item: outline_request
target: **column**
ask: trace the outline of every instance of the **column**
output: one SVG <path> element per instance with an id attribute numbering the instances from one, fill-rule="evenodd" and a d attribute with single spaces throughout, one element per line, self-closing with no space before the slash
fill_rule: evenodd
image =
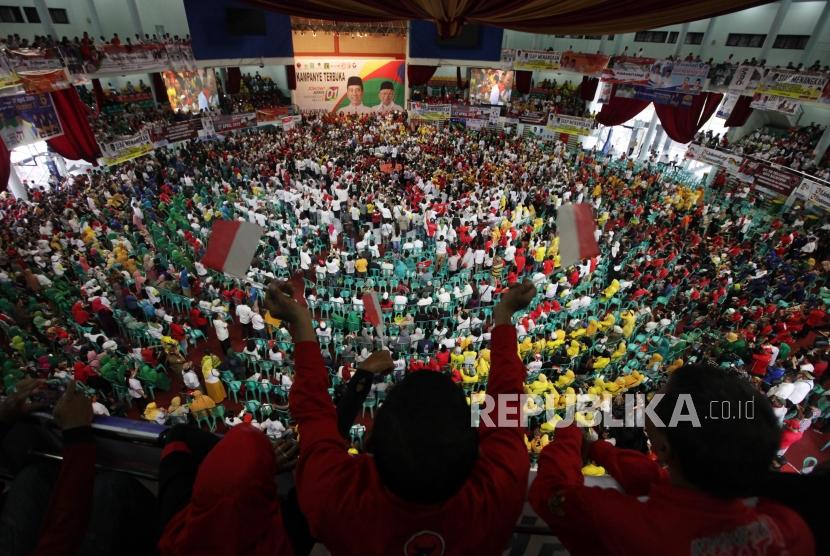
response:
<path id="1" fill-rule="evenodd" d="M 698 53 L 704 61 L 708 60 L 708 54 L 710 47 L 716 24 L 717 17 L 713 17 L 709 19 Z"/>
<path id="2" fill-rule="evenodd" d="M 687 22 L 682 24 L 681 29 L 678 36 L 676 45 L 674 53 L 674 58 L 676 59 L 681 56 L 681 50 L 684 45 L 686 37 L 689 27 L 689 23 Z"/>
<path id="3" fill-rule="evenodd" d="M 126 0 L 129 13 L 134 25 L 135 31 L 137 33 L 143 38 L 145 34 L 137 6 L 136 0 Z"/>
<path id="4" fill-rule="evenodd" d="M 92 28 L 92 33 L 97 41 L 104 34 L 100 22 L 100 20 L 95 3 L 95 0 L 87 0 L 87 7 Z"/>
<path id="5" fill-rule="evenodd" d="M 411 22 L 407 21 L 406 25 L 405 48 L 405 58 L 406 66 L 408 66 L 410 62 L 410 43 L 409 39 L 411 31 Z M 411 91 L 411 86 L 408 82 L 406 70 L 404 68 L 404 89 L 405 97 L 403 106 L 405 110 L 409 110 L 409 106 Z M 295 91 L 290 89 L 289 92 L 291 99 L 291 103 L 295 105 Z"/>
<path id="6" fill-rule="evenodd" d="M 654 135 L 658 121 L 658 117 L 655 111 L 651 120 L 650 120 L 645 137 L 641 145 L 640 151 L 637 160 L 642 161 L 648 158 L 650 145 Z"/>
<path id="7" fill-rule="evenodd" d="M 45 0 L 34 0 L 34 6 L 36 9 L 45 33 L 54 39 L 59 41 L 59 37 L 56 31 L 47 6 Z"/>
<path id="8" fill-rule="evenodd" d="M 660 144 L 663 139 L 664 131 L 663 127 L 659 124 L 656 129 L 654 138 L 649 149 L 653 150 L 659 154 L 660 150 Z"/>
<path id="9" fill-rule="evenodd" d="M 14 164 L 11 164 L 9 179 L 8 184 L 8 188 L 16 199 L 29 200 L 28 192 L 17 174 Z"/>
<path id="10" fill-rule="evenodd" d="M 599 48 L 599 52 L 604 53 L 607 45 L 608 39 L 608 35 L 602 35 L 602 36 Z"/>
<path id="11" fill-rule="evenodd" d="M 758 60 L 765 60 L 780 30 L 786 15 L 793 0 L 781 0 L 775 17 L 769 28 L 767 35 L 761 50 L 758 56 Z"/>
<path id="12" fill-rule="evenodd" d="M 801 62 L 805 67 L 809 67 L 815 61 L 814 58 L 816 47 L 820 37 L 827 36 L 822 34 L 828 19 L 830 16 L 830 0 L 824 3 L 824 7 L 813 29 L 802 56 Z"/>

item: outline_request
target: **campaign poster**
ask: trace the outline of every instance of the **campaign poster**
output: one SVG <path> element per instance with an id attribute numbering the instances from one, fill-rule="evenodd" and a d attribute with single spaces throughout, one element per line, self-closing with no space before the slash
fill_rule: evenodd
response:
<path id="1" fill-rule="evenodd" d="M 257 116 L 255 112 L 250 113 L 234 114 L 229 115 L 215 116 L 211 117 L 212 124 L 212 128 L 215 134 L 223 135 L 231 131 L 253 127 L 257 125 Z M 207 118 L 202 118 L 203 121 Z"/>
<path id="2" fill-rule="evenodd" d="M 723 167 L 729 174 L 737 176 L 742 164 L 742 157 L 726 151 L 722 151 L 706 147 L 692 143 L 687 146 L 685 157 L 691 159 L 715 166 Z"/>
<path id="3" fill-rule="evenodd" d="M 451 105 L 451 117 L 455 120 L 479 120 L 484 121 L 486 125 L 494 125 L 498 123 L 500 112 L 499 106 L 478 106 L 456 105 Z"/>
<path id="4" fill-rule="evenodd" d="M 404 110 L 405 61 L 390 59 L 364 59 L 296 57 L 294 66 L 297 86 L 295 92 L 295 102 L 302 112 L 321 113 L 356 114 L 385 113 Z"/>
<path id="5" fill-rule="evenodd" d="M 748 92 L 754 92 L 764 78 L 765 68 L 760 66 L 753 66 L 741 64 L 737 69 L 729 85 L 728 89 L 733 92 L 737 93 Z"/>
<path id="6" fill-rule="evenodd" d="M 60 122 L 49 94 L 23 94 L 11 96 L 0 97 L 0 134 L 7 148 L 11 150 L 17 147 L 26 145 L 58 136 L 63 133 Z"/>
<path id="7" fill-rule="evenodd" d="M 562 53 L 557 51 L 523 50 L 516 49 L 515 58 L 513 62 L 513 70 L 525 70 L 529 71 L 540 70 L 556 70 L 560 68 L 561 63 Z"/>
<path id="8" fill-rule="evenodd" d="M 281 123 L 284 117 L 291 115 L 291 106 L 277 106 L 275 107 L 263 108 L 257 109 L 256 113 L 257 121 L 257 125 L 276 124 Z"/>
<path id="9" fill-rule="evenodd" d="M 177 72 L 173 71 L 166 71 L 162 72 L 168 98 L 171 107 L 174 112 L 196 113 L 216 107 L 219 103 L 215 78 L 214 69 L 203 68 L 198 70 Z"/>
<path id="10" fill-rule="evenodd" d="M 511 98 L 514 79 L 514 72 L 511 70 L 504 70 L 488 68 L 472 68 L 469 86 L 469 99 L 471 104 L 498 105 L 503 105 L 509 103 Z"/>
<path id="11" fill-rule="evenodd" d="M 648 101 L 658 104 L 664 104 L 672 106 L 687 107 L 691 106 L 695 97 L 692 93 L 674 92 L 670 90 L 654 89 L 645 85 L 626 83 L 616 85 L 616 91 L 613 96 Z"/>
<path id="12" fill-rule="evenodd" d="M 792 98 L 764 93 L 756 93 L 750 105 L 753 108 L 764 110 L 768 110 L 780 112 L 791 116 L 798 114 L 801 109 L 800 102 Z"/>
<path id="13" fill-rule="evenodd" d="M 149 129 L 145 129 L 132 136 L 108 143 L 101 143 L 102 161 L 104 165 L 110 166 L 119 164 L 148 154 L 154 150 L 154 146 Z"/>
<path id="14" fill-rule="evenodd" d="M 707 78 L 709 70 L 709 65 L 701 62 L 684 62 L 669 60 L 657 60 L 650 68 L 648 85 L 652 88 L 664 91 L 696 95 L 703 91 L 704 82 Z"/>
<path id="15" fill-rule="evenodd" d="M 451 119 L 452 105 L 448 104 L 432 104 L 417 102 L 410 102 L 410 108 L 409 113 L 411 118 L 415 118 L 423 120 L 436 121 L 442 121 Z"/>
<path id="16" fill-rule="evenodd" d="M 116 45 L 107 44 L 95 46 L 94 55 L 84 61 L 84 69 L 86 74 L 120 74 L 139 71 L 148 71 L 169 65 L 165 45 L 156 44 Z"/>
<path id="17" fill-rule="evenodd" d="M 738 68 L 737 64 L 723 62 L 712 65 L 709 70 L 708 76 L 708 83 L 705 88 L 710 91 L 721 91 L 729 88 Z"/>
<path id="18" fill-rule="evenodd" d="M 598 76 L 608 66 L 610 59 L 609 55 L 598 53 L 587 53 L 571 51 L 564 51 L 561 60 L 561 69 L 564 70 L 591 76 Z"/>
<path id="19" fill-rule="evenodd" d="M 764 195 L 775 198 L 787 198 L 800 184 L 802 179 L 800 175 L 785 170 L 772 167 L 768 164 L 757 161 L 753 161 L 745 160 L 741 168 L 741 173 L 745 175 L 751 175 L 754 179 L 754 184 L 753 188 Z"/>
<path id="20" fill-rule="evenodd" d="M 783 69 L 771 69 L 756 89 L 756 93 L 760 93 L 806 101 L 818 101 L 822 95 L 823 90 L 828 81 L 827 74 L 819 72 L 802 72 L 797 70 Z"/>
<path id="21" fill-rule="evenodd" d="M 611 58 L 608 66 L 602 71 L 601 80 L 612 84 L 627 83 L 636 83 L 647 85 L 649 81 L 650 71 L 652 66 L 657 60 L 652 58 L 625 56 L 616 56 Z"/>
<path id="22" fill-rule="evenodd" d="M 548 119 L 547 125 L 552 131 L 569 135 L 576 135 L 585 136 L 590 135 L 594 127 L 594 120 L 589 118 L 585 118 L 573 116 L 551 114 Z"/>
<path id="23" fill-rule="evenodd" d="M 716 117 L 726 119 L 729 117 L 737 102 L 741 95 L 731 94 L 726 94 L 723 100 L 719 106 L 716 113 Z"/>

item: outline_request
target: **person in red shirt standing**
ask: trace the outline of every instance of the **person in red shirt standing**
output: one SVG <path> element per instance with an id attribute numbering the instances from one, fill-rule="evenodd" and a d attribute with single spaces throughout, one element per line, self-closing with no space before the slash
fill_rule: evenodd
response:
<path id="1" fill-rule="evenodd" d="M 553 441 L 540 454 L 538 475 L 529 492 L 530 503 L 573 556 L 598 554 L 679 555 L 774 555 L 807 556 L 816 553 L 812 534 L 803 520 L 790 508 L 762 498 L 750 505 L 740 498 L 752 495 L 764 481 L 779 444 L 778 422 L 767 399 L 747 382 L 728 371 L 707 365 L 691 365 L 679 368 L 671 376 L 652 412 L 647 411 L 646 428 L 654 452 L 666 469 L 639 452 L 617 448 L 602 440 L 586 446 L 582 432 L 574 425 L 557 429 Z M 591 460 L 605 467 L 618 482 L 623 491 L 585 486 L 581 471 L 585 447 Z M 726 403 L 730 409 L 730 418 L 726 418 Z M 753 407 L 752 414 L 737 407 L 745 408 Z"/>
<path id="2" fill-rule="evenodd" d="M 493 554 L 505 547 L 522 507 L 529 468 L 522 426 L 492 426 L 499 421 L 494 414 L 477 429 L 471 426 L 471 416 L 463 391 L 442 373 L 411 373 L 391 390 L 376 416 L 368 449 L 372 455 L 349 456 L 345 442 L 338 432 L 336 411 L 327 392 L 328 379 L 308 310 L 293 301 L 291 286 L 272 282 L 264 304 L 271 314 L 291 324 L 295 347 L 295 380 L 288 400 L 300 434 L 300 456 L 296 477 L 299 505 L 308 522 L 311 534 L 335 554 Z M 517 416 L 525 371 L 516 351 L 516 331 L 511 322 L 512 314 L 527 307 L 536 291 L 529 281 L 506 292 L 493 312 L 492 365 L 486 394 L 495 397 L 508 394 L 517 397 L 506 405 Z M 393 367 L 390 355 L 361 362 Z M 469 523 L 487 534 L 470 534 Z"/>

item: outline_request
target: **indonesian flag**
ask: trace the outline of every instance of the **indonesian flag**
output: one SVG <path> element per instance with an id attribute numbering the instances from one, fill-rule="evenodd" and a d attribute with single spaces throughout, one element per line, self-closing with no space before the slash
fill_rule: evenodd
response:
<path id="1" fill-rule="evenodd" d="M 562 268 L 566 268 L 580 262 L 581 260 L 599 255 L 599 248 L 594 233 L 596 229 L 594 215 L 591 205 L 586 203 L 579 204 L 565 204 L 558 208 L 557 227 L 560 238 L 560 263 Z"/>
<path id="2" fill-rule="evenodd" d="M 245 276 L 250 266 L 260 239 L 263 234 L 263 229 L 252 223 L 236 221 L 217 221 L 212 225 L 207 250 L 201 262 L 207 267 L 240 278 Z"/>
<path id="3" fill-rule="evenodd" d="M 364 314 L 366 321 L 375 326 L 380 336 L 383 337 L 384 333 L 384 327 L 381 309 L 376 292 L 372 291 L 363 293 Z"/>

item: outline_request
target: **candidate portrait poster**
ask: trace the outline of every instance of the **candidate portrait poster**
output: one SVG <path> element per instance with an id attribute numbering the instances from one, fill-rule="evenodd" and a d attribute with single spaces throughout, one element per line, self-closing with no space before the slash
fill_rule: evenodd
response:
<path id="1" fill-rule="evenodd" d="M 0 135 L 9 150 L 61 135 L 63 132 L 60 122 L 49 94 L 23 94 L 19 95 L 0 97 Z"/>
<path id="2" fill-rule="evenodd" d="M 359 114 L 386 113 L 404 110 L 405 61 L 401 60 L 387 59 L 315 58 L 307 57 L 296 57 L 294 66 L 296 80 L 295 103 L 302 112 Z"/>

